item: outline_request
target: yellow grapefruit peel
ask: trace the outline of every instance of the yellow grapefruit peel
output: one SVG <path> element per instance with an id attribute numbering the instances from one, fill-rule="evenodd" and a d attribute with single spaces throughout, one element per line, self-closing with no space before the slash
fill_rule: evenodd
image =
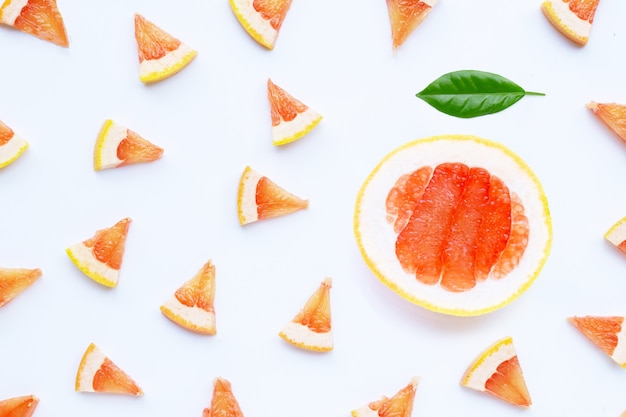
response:
<path id="1" fill-rule="evenodd" d="M 541 5 L 541 9 L 544 15 L 554 28 L 571 41 L 580 46 L 584 46 L 587 44 L 591 30 L 594 16 L 599 0 L 546 0 Z M 574 12 L 571 5 L 582 8 L 582 3 L 588 3 L 591 5 L 585 5 L 589 10 L 585 16 L 581 17 Z"/>
<path id="2" fill-rule="evenodd" d="M 257 2 L 253 0 L 229 0 L 230 5 L 233 12 L 237 19 L 248 34 L 258 43 L 269 50 L 273 50 L 283 21 L 290 6 L 292 0 L 273 0 L 262 2 Z M 280 5 L 274 9 L 279 9 L 277 13 L 268 20 L 262 15 L 263 11 L 256 8 L 261 4 L 266 5 L 273 2 L 272 6 Z M 272 24 L 272 20 L 278 23 Z M 271 12 L 271 9 L 266 12 Z"/>
<path id="3" fill-rule="evenodd" d="M 624 254 L 626 254 L 626 217 L 624 217 L 611 226 L 608 231 L 604 234 L 604 238 L 613 245 Z"/>
<path id="4" fill-rule="evenodd" d="M 19 158 L 26 150 L 30 144 L 20 136 L 14 133 L 12 129 L 0 121 L 0 169 L 9 165 Z"/>

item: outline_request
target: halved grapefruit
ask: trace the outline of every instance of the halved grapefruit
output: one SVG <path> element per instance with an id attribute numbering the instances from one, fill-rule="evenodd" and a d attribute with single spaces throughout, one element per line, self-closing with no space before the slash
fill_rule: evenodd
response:
<path id="1" fill-rule="evenodd" d="M 409 36 L 424 20 L 438 1 L 439 0 L 387 0 L 387 4 L 392 33 L 393 50 L 395 50 L 403 44 Z"/>
<path id="2" fill-rule="evenodd" d="M 358 246 L 368 266 L 383 283 L 407 300 L 437 312 L 464 316 L 479 315 L 501 308 L 521 295 L 534 281 L 547 259 L 552 241 L 552 229 L 547 200 L 537 177 L 519 157 L 501 144 L 472 136 L 450 135 L 427 138 L 411 142 L 391 152 L 373 170 L 358 193 L 354 218 L 354 230 Z"/>
<path id="3" fill-rule="evenodd" d="M 605 233 L 604 238 L 615 246 L 619 251 L 626 255 L 626 216 L 617 222 Z"/>
<path id="4" fill-rule="evenodd" d="M 352 410 L 352 417 L 410 417 L 412 413 L 415 394 L 419 381 L 418 377 L 413 377 L 410 381 L 408 385 L 398 391 L 395 395 L 390 398 L 383 396 L 380 400 L 374 401 L 358 409 Z"/>
<path id="5" fill-rule="evenodd" d="M 531 406 L 531 400 L 513 342 L 512 338 L 506 337 L 496 342 L 480 354 L 470 365 L 461 379 L 461 385 L 479 391 L 487 393 L 517 406 L 526 407 Z"/>
<path id="6" fill-rule="evenodd" d="M 591 30 L 595 13 L 600 0 L 545 0 L 541 5 L 541 9 L 544 15 L 553 26 L 563 35 L 578 45 L 583 46 L 587 44 Z"/>
<path id="7" fill-rule="evenodd" d="M 286 341 L 298 347 L 309 350 L 320 352 L 325 352 L 333 350 L 332 324 L 331 315 L 330 292 L 332 281 L 330 278 L 325 278 L 316 291 L 309 297 L 302 310 L 279 332 L 279 336 Z"/>
<path id="8" fill-rule="evenodd" d="M 273 50 L 281 27 L 293 0 L 229 0 L 232 9 L 239 22 L 252 38 L 260 44 L 268 49 Z"/>
<path id="9" fill-rule="evenodd" d="M 135 37 L 138 47 L 139 63 L 140 61 L 139 76 L 141 81 L 145 83 L 152 83 L 163 80 L 172 76 L 180 71 L 192 62 L 197 55 L 197 51 L 166 32 L 156 25 L 139 14 L 135 14 Z"/>
<path id="10" fill-rule="evenodd" d="M 0 417 L 31 417 L 35 411 L 39 402 L 39 398 L 33 395 L 23 396 L 10 398 L 0 401 Z"/>
<path id="11" fill-rule="evenodd" d="M 123 394 L 137 396 L 143 395 L 143 391 L 128 374 L 121 369 L 112 361 L 92 342 L 86 350 L 79 365 L 75 382 L 75 390 L 79 392 L 109 393 L 112 394 Z"/>
<path id="12" fill-rule="evenodd" d="M 28 142 L 20 136 L 15 134 L 12 129 L 0 121 L 0 168 L 6 167 L 17 159 L 29 146 Z"/>
<path id="13" fill-rule="evenodd" d="M 176 291 L 172 297 L 159 307 L 164 315 L 175 323 L 186 329 L 197 333 L 211 335 L 216 334 L 216 328 L 214 304 L 215 288 L 215 266 L 209 260 L 193 278 L 187 281 Z"/>
<path id="14" fill-rule="evenodd" d="M 129 227 L 131 222 L 131 218 L 124 218 L 111 227 L 99 230 L 91 238 L 67 248 L 66 252 L 74 264 L 87 276 L 100 284 L 109 287 L 115 287 L 118 282 L 125 249 L 125 243 Z"/>
<path id="15" fill-rule="evenodd" d="M 62 16 L 59 11 L 55 0 L 5 0 L 0 8 L 0 23 L 13 27 L 21 31 L 35 36 L 43 40 L 48 41 L 63 47 L 69 47 L 69 44 Z"/>
<path id="16" fill-rule="evenodd" d="M 599 103 L 591 101 L 587 106 L 602 122 L 620 138 L 624 141 L 626 141 L 626 105 L 615 103 Z"/>
<path id="17" fill-rule="evenodd" d="M 235 397 L 232 390 L 231 383 L 227 380 L 218 376 L 213 382 L 214 386 L 210 408 L 205 408 L 203 411 L 203 417 L 243 417 L 243 413 L 236 398 Z"/>
<path id="18" fill-rule="evenodd" d="M 1 307 L 7 304 L 32 285 L 35 281 L 41 277 L 42 271 L 38 268 L 34 269 L 14 268 L 0 268 L 0 307 Z"/>
<path id="19" fill-rule="evenodd" d="M 282 88 L 278 86 L 268 79 L 267 85 L 268 89 L 268 98 L 271 110 L 272 131 L 273 145 L 283 145 L 294 141 L 302 137 L 311 131 L 322 120 L 322 116 L 292 96 Z"/>
<path id="20" fill-rule="evenodd" d="M 303 199 L 287 191 L 272 181 L 267 177 L 260 174 L 248 166 L 244 170 L 240 179 L 238 191 L 238 198 L 237 202 L 239 223 L 243 225 L 260 220 L 286 215 L 304 209 L 308 208 L 308 200 Z"/>
<path id="21" fill-rule="evenodd" d="M 577 317 L 568 317 L 568 321 L 578 329 L 586 338 L 603 351 L 614 361 L 622 367 L 626 368 L 626 327 L 624 323 L 625 316 L 587 316 Z"/>
<path id="22" fill-rule="evenodd" d="M 163 153 L 163 149 L 153 144 L 145 139 L 135 132 L 117 123 L 112 120 L 108 119 L 103 124 L 97 138 L 94 151 L 94 170 L 101 170 L 133 164 L 151 162 L 161 158 Z"/>

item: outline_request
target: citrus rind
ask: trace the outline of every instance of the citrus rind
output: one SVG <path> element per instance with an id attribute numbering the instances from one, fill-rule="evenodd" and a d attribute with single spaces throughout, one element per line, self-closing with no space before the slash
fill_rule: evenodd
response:
<path id="1" fill-rule="evenodd" d="M 284 340 L 298 347 L 309 350 L 319 352 L 327 352 L 333 350 L 333 340 L 332 331 L 325 332 L 321 333 L 315 332 L 303 324 L 294 322 L 290 322 L 279 332 L 279 336 Z"/>
<path id="2" fill-rule="evenodd" d="M 92 342 L 85 351 L 79 364 L 75 380 L 75 391 L 80 392 L 91 392 L 89 393 L 102 392 L 94 389 L 94 378 L 106 360 L 111 360 Z M 130 394 L 138 396 L 143 395 L 143 391 L 133 381 L 133 385 L 135 385 L 137 390 L 135 393 L 119 392 L 115 392 L 118 394 Z M 124 377 L 132 381 L 131 378 L 124 374 Z"/>
<path id="3" fill-rule="evenodd" d="M 174 295 L 160 307 L 161 312 L 170 320 L 184 328 L 199 334 L 212 335 L 216 335 L 216 318 L 214 312 L 204 310 L 196 306 L 189 307 L 182 304 Z"/>
<path id="4" fill-rule="evenodd" d="M 230 5 L 236 17 L 242 26 L 253 39 L 261 45 L 270 50 L 273 50 L 279 32 L 273 28 L 268 20 L 263 19 L 259 13 L 254 9 L 252 0 L 229 0 Z"/>
<path id="5" fill-rule="evenodd" d="M 12 138 L 5 144 L 0 146 L 0 168 L 4 168 L 12 163 L 16 160 L 25 152 L 29 145 L 27 141 L 18 135 L 14 134 Z"/>
<path id="6" fill-rule="evenodd" d="M 179 72 L 191 63 L 197 55 L 197 51 L 186 44 L 181 42 L 179 46 L 176 50 L 169 52 L 161 58 L 150 60 L 144 60 L 140 62 L 139 73 L 140 81 L 146 84 L 154 83 L 168 78 Z"/>
<path id="7" fill-rule="evenodd" d="M 496 372 L 499 365 L 517 355 L 511 337 L 506 337 L 496 342 L 480 354 L 470 365 L 463 376 L 460 383 L 463 386 L 484 392 L 487 380 Z"/>
<path id="8" fill-rule="evenodd" d="M 621 251 L 626 253 L 626 247 L 624 247 L 624 243 L 626 240 L 626 217 L 624 217 L 617 222 L 605 233 L 604 238 L 611 243 Z"/>
<path id="9" fill-rule="evenodd" d="M 289 121 L 281 120 L 280 124 L 276 126 L 272 126 L 272 130 L 273 144 L 278 146 L 290 143 L 306 135 L 316 126 L 320 123 L 323 117 L 309 107 L 303 112 L 298 114 L 293 120 Z"/>
<path id="10" fill-rule="evenodd" d="M 103 124 L 96 140 L 94 155 L 94 169 L 96 171 L 105 169 L 114 168 L 120 165 L 123 161 L 117 157 L 117 150 L 120 142 L 126 138 L 127 134 L 127 128 L 114 122 L 108 118 Z"/>
<path id="11" fill-rule="evenodd" d="M 114 269 L 105 264 L 94 257 L 91 249 L 81 242 L 66 249 L 66 253 L 79 270 L 83 272 L 87 276 L 96 282 L 107 287 L 114 287 L 118 284 L 119 278 L 119 270 Z"/>
<path id="12" fill-rule="evenodd" d="M 541 8 L 544 15 L 551 24 L 564 36 L 580 46 L 586 45 L 591 31 L 592 25 L 589 21 L 582 20 L 574 13 L 569 9 L 569 3 L 562 0 L 547 0 L 542 3 Z"/>

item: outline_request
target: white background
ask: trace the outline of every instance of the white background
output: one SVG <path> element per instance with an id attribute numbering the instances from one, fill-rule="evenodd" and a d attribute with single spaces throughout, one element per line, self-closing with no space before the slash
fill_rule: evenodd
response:
<path id="1" fill-rule="evenodd" d="M 77 0 L 59 0 L 71 44 L 66 50 L 14 30 L 0 27 L 1 67 L 0 119 L 29 141 L 31 146 L 16 163 L 0 171 L 0 267 L 42 267 L 43 277 L 0 311 L 0 399 L 33 393 L 41 398 L 37 416 L 198 416 L 210 402 L 213 377 L 229 378 L 245 416 L 348 416 L 351 410 L 405 386 L 413 374 L 422 377 L 415 399 L 414 416 L 616 416 L 626 409 L 626 373 L 565 321 L 571 315 L 626 315 L 626 259 L 602 237 L 608 228 L 626 214 L 626 146 L 584 107 L 589 100 L 626 103 L 622 58 L 626 49 L 626 1 L 602 0 L 586 47 L 576 47 L 554 30 L 540 12 L 540 0 L 442 0 L 397 53 L 393 54 L 386 4 L 381 0 L 294 0 L 273 52 L 258 46 L 238 24 L 227 1 L 114 0 L 99 5 Z M 354 201 L 360 184 L 383 155 L 412 139 L 449 133 L 470 134 L 501 142 L 523 158 L 543 182 L 553 216 L 554 238 L 552 253 L 539 278 L 526 294 L 504 309 L 482 317 L 460 318 L 435 314 L 408 303 L 379 283 L 362 261 L 351 232 Z M 501 113 L 473 119 L 457 119 L 438 112 L 414 95 L 444 72 L 472 68 L 499 73 L 531 91 L 546 92 L 546 97 L 527 97 Z M 526 411 L 458 385 L 465 368 L 479 352 L 503 336 L 512 336 L 534 405 Z M 158 308 L 182 282 L 192 277 L 209 258 L 217 267 L 217 336 L 209 337 L 190 334 L 164 318 Z M 149 87 L 140 83 L 133 20 L 136 11 L 199 51 L 196 61 L 173 78 Z M 63 250 L 128 215 L 132 220 L 119 285 L 111 290 L 94 283 L 75 268 Z M 236 217 L 237 180 L 247 164 L 311 203 L 307 211 L 241 228 Z M 326 276 L 334 278 L 331 292 L 335 351 L 317 355 L 291 347 L 276 335 Z M 102 122 L 110 117 L 166 149 L 162 161 L 100 172 L 92 169 L 93 146 Z M 93 341 L 146 391 L 142 398 L 75 393 L 74 380 L 80 357 Z M 308 136 L 282 149 L 272 146 L 266 83 L 269 78 L 325 117 Z"/>

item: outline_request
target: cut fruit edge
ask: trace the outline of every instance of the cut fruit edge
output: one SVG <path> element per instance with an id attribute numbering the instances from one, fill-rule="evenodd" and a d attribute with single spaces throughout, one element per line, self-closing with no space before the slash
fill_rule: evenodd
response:
<path id="1" fill-rule="evenodd" d="M 626 217 L 624 217 L 610 227 L 608 231 L 604 234 L 604 238 L 622 252 L 626 254 Z"/>
<path id="2" fill-rule="evenodd" d="M 38 8 L 39 15 L 33 16 L 28 16 L 28 19 L 24 19 L 24 25 L 21 25 L 17 20 L 21 15 L 25 7 L 29 5 L 29 0 L 5 0 L 3 4 L 0 4 L 0 23 L 14 28 L 22 32 L 65 48 L 69 47 L 69 43 L 63 19 L 55 0 L 46 0 L 44 3 L 47 8 Z M 43 25 L 48 31 L 41 30 Z"/>
<path id="3" fill-rule="evenodd" d="M 574 326 L 579 332 L 597 348 L 601 350 L 622 368 L 626 368 L 626 321 L 624 316 L 573 316 L 567 318 L 568 322 Z M 621 320 L 619 332 L 615 333 L 607 333 L 589 334 L 585 329 L 584 324 L 592 321 L 601 322 L 610 322 L 614 320 Z M 616 344 L 613 349 L 609 350 L 602 344 L 607 342 L 609 336 L 613 336 L 616 340 Z M 597 336 L 598 340 L 593 337 Z"/>
<path id="4" fill-rule="evenodd" d="M 352 410 L 351 413 L 352 417 L 380 417 L 379 410 L 383 402 L 384 403 L 392 403 L 393 405 L 394 400 L 403 400 L 402 395 L 408 395 L 414 398 L 409 398 L 409 404 L 406 404 L 408 410 L 406 409 L 402 410 L 400 416 L 407 417 L 411 415 L 415 393 L 419 383 L 419 377 L 415 376 L 411 378 L 411 379 L 408 385 L 401 389 L 390 398 L 384 396 L 379 400 L 371 402 L 357 409 Z M 388 410 L 392 409 L 399 412 L 395 407 L 387 407 Z M 394 416 L 397 414 L 389 414 L 390 416 Z M 384 414 L 385 417 L 388 415 L 388 414 Z"/>
<path id="5" fill-rule="evenodd" d="M 42 276 L 42 271 L 38 268 L 33 269 L 17 268 L 0 268 L 0 307 L 2 307 L 10 302 L 26 290 L 36 281 Z"/>
<path id="6" fill-rule="evenodd" d="M 136 396 L 140 396 L 144 394 L 143 390 L 137 385 L 133 379 L 129 376 L 114 363 L 92 342 L 85 351 L 81 359 L 77 372 L 75 382 L 75 391 L 80 392 L 85 392 L 123 394 Z M 94 380 L 107 360 L 111 366 L 115 367 L 118 372 L 116 376 L 122 378 L 124 384 L 133 388 L 132 390 L 120 391 L 102 391 L 94 389 Z"/>
<path id="7" fill-rule="evenodd" d="M 229 2 L 234 14 L 241 25 L 244 29 L 257 43 L 270 50 L 274 48 L 279 32 L 271 26 L 270 22 L 262 18 L 258 12 L 254 9 L 252 0 L 229 0 Z"/>
<path id="8" fill-rule="evenodd" d="M 278 125 L 272 127 L 273 145 L 279 146 L 293 142 L 305 136 L 319 124 L 324 117 L 309 107 L 304 112 L 300 113 L 291 121 L 283 121 Z"/>
<path id="9" fill-rule="evenodd" d="M 0 416 L 13 417 L 31 417 L 35 411 L 39 403 L 39 397 L 31 395 L 15 397 L 0 400 Z"/>
<path id="10" fill-rule="evenodd" d="M 118 284 L 120 271 L 111 268 L 98 260 L 93 256 L 91 248 L 88 247 L 82 242 L 65 249 L 67 254 L 76 267 L 87 276 L 96 282 L 107 287 L 114 287 Z"/>
<path id="11" fill-rule="evenodd" d="M 12 133 L 11 137 L 7 142 L 0 146 L 0 168 L 3 168 L 9 165 L 19 158 L 26 150 L 29 146 L 29 143 L 23 138 L 15 133 L 0 121 L 0 134 L 5 133 Z"/>
<path id="12" fill-rule="evenodd" d="M 406 41 L 411 35 L 422 23 L 428 16 L 435 5 L 437 4 L 438 0 L 422 0 L 410 3 L 399 0 L 387 0 L 387 5 L 392 35 L 392 46 L 395 53 Z M 402 15 L 403 10 L 401 10 L 402 6 L 413 9 L 408 12 L 404 10 L 406 14 Z M 421 13 L 416 14 L 417 8 L 424 5 L 428 8 L 422 9 Z"/>
<path id="13" fill-rule="evenodd" d="M 161 58 L 154 60 L 145 60 L 140 63 L 140 81 L 146 84 L 153 83 L 164 80 L 172 76 L 181 71 L 191 63 L 197 55 L 197 51 L 186 44 L 181 42 L 178 49 L 168 53 Z"/>
<path id="14" fill-rule="evenodd" d="M 562 0 L 547 0 L 542 3 L 541 8 L 544 15 L 554 28 L 567 38 L 573 42 L 580 46 L 586 45 L 591 31 L 592 25 L 589 21 L 585 21 L 581 19 L 569 9 L 569 3 Z"/>

